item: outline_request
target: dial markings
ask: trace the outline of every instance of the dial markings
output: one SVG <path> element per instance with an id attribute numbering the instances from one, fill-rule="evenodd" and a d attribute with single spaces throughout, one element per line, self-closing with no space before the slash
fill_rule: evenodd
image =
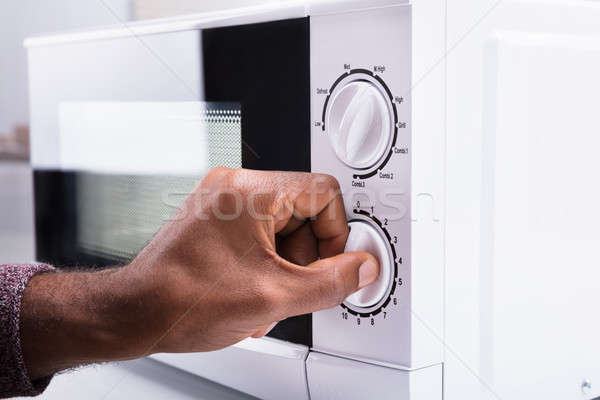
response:
<path id="1" fill-rule="evenodd" d="M 357 80 L 360 80 L 360 75 L 365 75 L 375 80 L 382 87 L 390 101 L 390 104 L 393 115 L 393 135 L 390 147 L 390 150 L 383 162 L 372 170 L 363 174 L 354 174 L 352 178 L 364 180 L 373 177 L 385 167 L 391 158 L 397 140 L 399 123 L 397 105 L 390 89 L 381 77 L 370 70 L 362 68 L 356 68 L 345 72 L 340 76 L 336 80 L 332 85 L 325 100 L 322 115 L 322 120 L 320 125 L 323 132 L 326 132 L 326 116 L 329 102 L 337 86 L 345 79 L 353 75 L 358 75 Z"/>
<path id="2" fill-rule="evenodd" d="M 380 219 L 375 216 L 365 209 L 354 208 L 353 212 L 358 215 L 365 217 L 370 220 L 379 227 L 387 239 L 393 256 L 392 258 L 393 264 L 393 278 L 391 281 L 391 287 L 389 292 L 385 299 L 380 306 L 373 310 L 369 310 L 368 312 L 363 312 L 353 309 L 345 304 L 341 304 L 341 306 L 345 311 L 354 316 L 359 318 L 366 317 L 364 318 L 374 317 L 382 313 L 392 300 L 398 286 L 402 286 L 401 278 L 398 278 L 398 263 L 396 250 L 390 234 Z M 393 304 L 396 305 L 398 301 L 394 301 Z"/>

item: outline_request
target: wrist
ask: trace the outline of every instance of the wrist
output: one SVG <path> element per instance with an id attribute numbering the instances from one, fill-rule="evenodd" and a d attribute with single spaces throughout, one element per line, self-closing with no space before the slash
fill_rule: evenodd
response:
<path id="1" fill-rule="evenodd" d="M 130 359 L 138 357 L 143 354 L 143 340 L 139 340 L 146 316 L 143 303 L 134 291 L 140 289 L 133 277 L 125 267 L 97 272 L 59 273 L 41 274 L 32 278 L 25 289 L 21 305 L 20 331 L 22 352 L 31 379 L 37 379 L 68 368 L 91 363 Z"/>
<path id="2" fill-rule="evenodd" d="M 120 360 L 137 358 L 149 355 L 157 351 L 157 344 L 168 323 L 168 313 L 164 306 L 165 302 L 161 287 L 164 282 L 155 274 L 149 274 L 145 267 L 133 262 L 115 273 L 110 280 L 115 282 L 108 285 L 115 287 L 113 301 L 105 302 L 106 308 L 102 313 L 110 322 L 106 327 L 103 335 Z"/>

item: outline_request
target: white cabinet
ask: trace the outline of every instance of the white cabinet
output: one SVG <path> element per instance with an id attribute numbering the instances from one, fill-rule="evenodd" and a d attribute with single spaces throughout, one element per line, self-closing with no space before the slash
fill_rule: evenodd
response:
<path id="1" fill-rule="evenodd" d="M 309 352 L 307 347 L 269 338 L 253 339 L 249 338 L 232 346 L 218 351 L 199 353 L 169 354 L 165 353 L 155 354 L 152 358 L 190 373 L 233 388 L 265 400 L 276 400 L 285 398 L 291 400 L 309 400 L 305 362 Z"/>
<path id="2" fill-rule="evenodd" d="M 600 3 L 580 1 L 514 1 L 448 0 L 447 115 L 446 344 L 445 387 L 447 399 L 590 399 L 600 394 L 600 322 L 595 313 L 600 303 L 600 275 L 597 252 L 600 247 L 600 189 L 598 185 L 599 157 L 598 94 L 600 90 Z M 582 382 L 589 379 L 593 388 L 582 392 Z"/>
<path id="3" fill-rule="evenodd" d="M 307 372 L 310 395 L 311 400 L 331 400 L 335 399 L 354 400 L 372 399 L 383 400 L 408 399 L 413 400 L 442 400 L 442 365 L 438 364 L 411 371 L 385 367 L 314 352 L 310 352 L 307 361 Z"/>

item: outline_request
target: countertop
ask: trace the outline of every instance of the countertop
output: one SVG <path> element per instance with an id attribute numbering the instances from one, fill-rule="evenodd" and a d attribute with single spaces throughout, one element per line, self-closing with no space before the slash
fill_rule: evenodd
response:
<path id="1" fill-rule="evenodd" d="M 132 361 L 89 366 L 61 373 L 55 377 L 46 391 L 37 398 L 45 400 L 83 399 L 92 400 L 140 399 L 150 400 L 159 399 L 180 400 L 196 399 L 203 400 L 245 400 L 254 398 L 228 388 L 149 359 L 141 359 Z"/>

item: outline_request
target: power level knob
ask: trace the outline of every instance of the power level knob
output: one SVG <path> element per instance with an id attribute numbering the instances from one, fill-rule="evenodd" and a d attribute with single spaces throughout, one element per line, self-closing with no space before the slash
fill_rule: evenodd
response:
<path id="1" fill-rule="evenodd" d="M 383 299 L 391 282 L 392 276 L 392 270 L 391 259 L 388 248 L 389 246 L 386 241 L 382 236 L 372 225 L 367 222 L 361 221 L 352 221 L 349 223 L 350 233 L 346 244 L 345 251 L 365 251 L 375 256 L 380 265 L 380 273 L 378 278 L 375 282 L 346 298 L 345 302 L 353 306 L 361 308 L 367 308 L 373 306 Z"/>
<path id="2" fill-rule="evenodd" d="M 334 93 L 328 112 L 327 127 L 332 147 L 340 160 L 351 167 L 358 169 L 365 169 L 374 166 L 384 154 L 388 146 L 391 135 L 391 117 L 388 103 L 380 90 L 369 81 L 353 81 Z"/>

